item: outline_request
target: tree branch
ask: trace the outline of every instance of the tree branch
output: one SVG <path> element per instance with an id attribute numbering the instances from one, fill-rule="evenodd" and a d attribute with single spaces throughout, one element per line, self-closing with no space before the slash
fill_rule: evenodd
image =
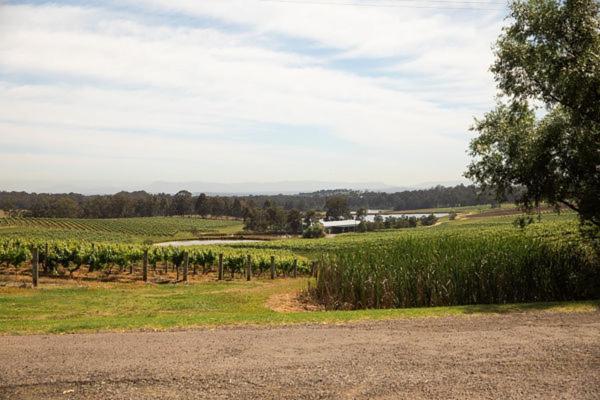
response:
<path id="1" fill-rule="evenodd" d="M 572 210 L 579 213 L 580 210 L 577 207 L 565 200 L 561 200 L 558 202 L 566 206 Z"/>

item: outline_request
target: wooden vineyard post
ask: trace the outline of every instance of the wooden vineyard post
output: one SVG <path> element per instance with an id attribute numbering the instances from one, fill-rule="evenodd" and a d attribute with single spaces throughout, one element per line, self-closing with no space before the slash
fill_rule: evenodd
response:
<path id="1" fill-rule="evenodd" d="M 317 266 L 317 262 L 313 260 L 312 262 L 311 269 L 311 276 L 316 277 Z"/>
<path id="2" fill-rule="evenodd" d="M 193 271 L 192 273 L 194 276 L 197 275 L 197 265 L 195 262 L 193 265 Z"/>
<path id="3" fill-rule="evenodd" d="M 247 260 L 246 277 L 247 281 L 250 281 L 251 279 L 252 273 L 252 269 L 251 256 L 249 255 L 247 256 Z"/>
<path id="4" fill-rule="evenodd" d="M 183 281 L 186 282 L 188 281 L 188 277 L 189 259 L 189 254 L 186 250 L 186 252 L 184 252 L 184 256 L 183 275 Z"/>
<path id="5" fill-rule="evenodd" d="M 147 282 L 148 270 L 148 251 L 149 250 L 145 249 L 143 255 L 143 281 L 146 282 Z"/>
<path id="6" fill-rule="evenodd" d="M 297 259 L 294 259 L 293 264 L 293 278 L 296 278 L 297 276 L 298 265 L 297 264 Z"/>
<path id="7" fill-rule="evenodd" d="M 223 254 L 219 254 L 218 259 L 218 280 L 223 280 Z"/>
<path id="8" fill-rule="evenodd" d="M 271 256 L 270 261 L 270 268 L 271 278 L 272 280 L 275 279 L 275 271 L 276 273 L 275 266 L 275 257 L 273 256 Z"/>
<path id="9" fill-rule="evenodd" d="M 49 246 L 47 242 L 46 241 L 45 246 L 44 261 L 43 265 L 44 271 L 46 274 L 49 273 L 48 267 L 49 268 L 48 264 Z"/>
<path id="10" fill-rule="evenodd" d="M 168 272 L 168 262 L 166 258 L 165 257 L 164 264 L 164 274 L 167 274 Z"/>
<path id="11" fill-rule="evenodd" d="M 37 287 L 38 285 L 38 269 L 39 255 L 39 251 L 37 247 L 32 248 L 32 283 L 33 287 Z"/>
<path id="12" fill-rule="evenodd" d="M 94 257 L 95 251 L 95 245 L 93 242 L 91 245 L 92 249 L 91 254 L 88 260 L 88 272 L 92 272 L 94 268 L 93 262 L 92 261 Z M 44 262 L 44 271 L 47 272 L 45 261 Z M 44 259 L 45 260 L 47 253 L 46 251 Z"/>

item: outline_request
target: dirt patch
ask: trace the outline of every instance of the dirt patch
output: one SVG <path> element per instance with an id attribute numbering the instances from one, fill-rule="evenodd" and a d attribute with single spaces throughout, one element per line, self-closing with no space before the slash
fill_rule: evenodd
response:
<path id="1" fill-rule="evenodd" d="M 268 298 L 266 305 L 268 308 L 274 311 L 283 313 L 296 312 L 304 312 L 325 310 L 323 307 L 310 301 L 302 292 L 289 292 L 287 293 L 278 293 Z"/>

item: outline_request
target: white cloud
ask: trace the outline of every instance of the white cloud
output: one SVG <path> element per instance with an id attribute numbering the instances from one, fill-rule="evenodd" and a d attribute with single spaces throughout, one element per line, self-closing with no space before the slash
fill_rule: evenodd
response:
<path id="1" fill-rule="evenodd" d="M 48 6 L 4 6 L 0 13 L 0 82 L 0 136 L 0 145 L 13 147 L 27 140 L 36 142 L 38 149 L 47 149 L 47 161 L 58 160 L 56 145 L 73 154 L 72 163 L 81 167 L 75 170 L 60 162 L 51 162 L 55 172 L 74 179 L 76 174 L 104 178 L 117 175 L 125 166 L 135 179 L 195 179 L 198 170 L 213 168 L 214 178 L 226 181 L 257 180 L 249 174 L 261 175 L 261 180 L 295 179 L 380 180 L 398 184 L 451 179 L 460 174 L 465 162 L 466 132 L 473 114 L 490 102 L 493 86 L 485 69 L 491 60 L 489 45 L 499 29 L 498 19 L 454 22 L 446 15 L 407 9 L 389 10 L 292 4 L 230 1 L 204 2 L 155 0 L 134 3 L 161 12 L 168 10 L 247 26 L 242 32 L 203 27 L 151 24 L 127 14 L 91 8 Z M 260 125 L 268 129 L 272 126 L 292 126 L 324 132 L 359 147 L 342 154 L 313 142 L 314 150 L 297 149 L 291 158 L 289 146 L 241 143 L 233 136 Z M 376 69 L 400 74 L 376 78 L 330 67 L 331 58 L 393 56 L 404 61 Z M 293 45 L 279 51 L 269 45 L 281 39 L 275 33 L 310 40 L 321 46 L 337 48 L 338 54 L 320 57 L 295 52 Z M 131 153 L 141 145 L 145 148 L 144 167 L 136 167 Z M 19 172 L 3 156 L 0 167 L 19 176 Z M 332 160 L 332 168 L 317 167 L 325 156 Z M 426 160 L 427 155 L 436 157 L 435 163 Z M 357 150 L 363 163 L 356 163 Z"/>

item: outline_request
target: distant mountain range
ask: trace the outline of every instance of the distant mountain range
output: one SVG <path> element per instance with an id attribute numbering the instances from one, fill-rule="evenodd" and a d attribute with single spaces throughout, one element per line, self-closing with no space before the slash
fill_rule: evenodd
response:
<path id="1" fill-rule="evenodd" d="M 158 181 L 149 185 L 147 191 L 154 193 L 175 193 L 180 190 L 188 190 L 194 194 L 203 193 L 215 195 L 237 195 L 260 194 L 270 195 L 277 194 L 287 194 L 308 193 L 322 190 L 341 189 L 363 190 L 378 191 L 390 193 L 409 190 L 430 188 L 437 185 L 452 186 L 465 182 L 461 181 L 431 182 L 407 186 L 394 186 L 379 182 L 350 182 L 328 181 L 310 181 L 252 182 L 228 183 L 198 182 L 200 181 L 188 182 L 164 182 Z"/>
<path id="2" fill-rule="evenodd" d="M 96 184 L 92 182 L 70 183 L 60 184 L 56 183 L 36 182 L 21 183 L 21 182 L 0 183 L 0 191 L 23 191 L 43 193 L 66 193 L 71 192 L 85 194 L 110 194 L 122 191 L 129 191 L 144 190 L 151 193 L 175 193 L 181 190 L 188 190 L 194 194 L 203 193 L 214 195 L 238 195 L 261 194 L 266 195 L 308 193 L 322 190 L 343 189 L 378 191 L 390 193 L 410 190 L 431 188 L 438 185 L 447 186 L 454 186 L 462 183 L 467 184 L 465 180 L 426 182 L 414 185 L 400 186 L 389 185 L 381 182 L 353 182 L 331 181 L 318 181 L 306 180 L 304 181 L 252 182 L 226 183 L 195 181 L 178 182 L 158 181 L 147 184 L 122 186 L 102 184 Z"/>
<path id="3" fill-rule="evenodd" d="M 334 189 L 343 189 L 366 190 L 391 191 L 405 190 L 407 189 L 392 186 L 379 182 L 347 182 L 325 181 L 290 181 L 268 182 L 250 182 L 228 183 L 200 182 L 197 181 L 193 182 L 154 182 L 149 186 L 148 191 L 153 192 L 157 192 L 174 193 L 183 189 L 188 190 L 195 194 L 202 192 L 208 194 L 236 194 L 240 195 L 255 194 L 295 194 L 303 192 L 313 192 L 321 190 Z"/>

